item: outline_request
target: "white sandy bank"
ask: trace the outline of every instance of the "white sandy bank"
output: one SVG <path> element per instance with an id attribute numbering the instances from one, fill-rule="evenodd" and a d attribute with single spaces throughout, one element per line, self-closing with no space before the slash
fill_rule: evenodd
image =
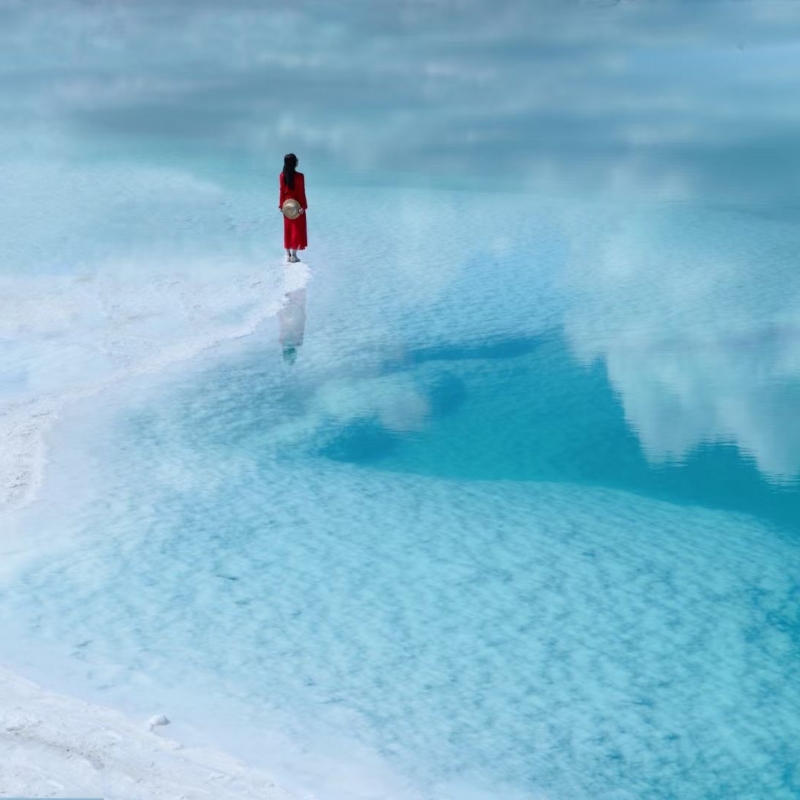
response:
<path id="1" fill-rule="evenodd" d="M 49 692 L 9 671 L 0 669 L 0 796 L 55 797 L 94 797 L 115 800 L 297 800 L 299 796 L 286 791 L 264 773 L 250 769 L 225 754 L 209 750 L 185 748 L 164 736 L 165 727 L 150 733 L 145 720 L 137 723 L 115 711 Z"/>

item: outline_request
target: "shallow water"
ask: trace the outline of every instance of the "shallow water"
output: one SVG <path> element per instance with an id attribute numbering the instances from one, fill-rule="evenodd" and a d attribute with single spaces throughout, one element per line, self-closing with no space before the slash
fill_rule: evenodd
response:
<path id="1" fill-rule="evenodd" d="M 450 215 L 449 241 L 422 266 L 402 245 L 404 195 L 387 192 L 369 221 L 398 245 L 367 261 L 341 258 L 350 242 L 329 228 L 326 257 L 303 292 L 287 295 L 284 314 L 249 339 L 231 343 L 159 377 L 130 382 L 122 397 L 113 392 L 75 407 L 52 434 L 51 463 L 40 503 L 20 521 L 18 535 L 44 536 L 50 556 L 27 564 L 3 592 L 3 608 L 16 619 L 2 655 L 20 664 L 18 641 L 60 657 L 65 687 L 143 714 L 155 707 L 171 709 L 179 734 L 224 745 L 327 797 L 791 797 L 798 787 L 798 498 L 793 410 L 798 384 L 791 319 L 800 295 L 791 279 L 765 283 L 757 254 L 765 241 L 794 234 L 781 224 L 708 209 L 694 244 L 681 236 L 686 210 L 655 207 L 625 214 L 630 233 L 575 232 L 573 208 L 530 200 L 531 229 L 499 253 L 476 254 L 462 242 L 482 224 L 487 197 L 440 193 L 425 200 Z M 740 256 L 726 284 L 695 285 L 681 306 L 665 297 L 706 251 L 723 256 L 722 241 Z M 582 252 L 640 245 L 649 225 L 660 240 L 659 268 L 618 278 L 616 260 L 584 262 Z M 666 422 L 666 440 L 646 441 L 653 415 Z M 615 380 L 615 363 L 639 368 Z M 296 349 L 293 364 L 281 355 L 288 339 Z M 603 296 L 606 269 L 615 275 Z"/>

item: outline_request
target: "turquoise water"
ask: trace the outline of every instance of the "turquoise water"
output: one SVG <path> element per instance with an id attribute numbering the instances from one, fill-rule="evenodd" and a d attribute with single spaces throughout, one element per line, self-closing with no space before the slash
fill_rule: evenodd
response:
<path id="1" fill-rule="evenodd" d="M 409 353 L 407 369 L 414 370 L 429 393 L 431 417 L 435 424 L 411 436 L 398 435 L 372 420 L 359 420 L 327 434 L 319 454 L 333 459 L 383 469 L 452 479 L 552 481 L 617 488 L 685 505 L 698 505 L 752 514 L 794 531 L 800 521 L 800 497 L 795 480 L 777 484 L 760 474 L 754 459 L 731 442 L 701 443 L 680 460 L 659 464 L 649 463 L 638 438 L 626 421 L 602 364 L 587 368 L 574 361 L 562 336 L 555 332 L 528 340 L 508 340 L 482 346 L 433 348 Z"/>
<path id="2" fill-rule="evenodd" d="M 123 390 L 77 405 L 52 434 L 51 462 L 41 500 L 21 531 L 59 531 L 48 559 L 28 565 L 3 594 L 7 630 L 61 663 L 63 686 L 141 714 L 156 706 L 168 709 L 183 737 L 224 746 L 325 797 L 792 797 L 798 792 L 798 540 L 793 408 L 798 383 L 791 358 L 796 282 L 765 283 L 759 258 L 741 258 L 729 285 L 698 286 L 660 322 L 653 315 L 682 271 L 684 209 L 638 209 L 634 240 L 650 225 L 662 245 L 674 223 L 673 268 L 614 280 L 616 315 L 597 315 L 600 276 L 617 263 L 587 265 L 577 253 L 609 244 L 603 230 L 575 234 L 571 207 L 530 200 L 531 226 L 499 255 L 458 248 L 467 231 L 479 231 L 490 197 L 440 193 L 425 200 L 455 219 L 440 250 L 421 265 L 400 247 L 361 262 L 336 258 L 350 245 L 330 220 L 326 257 L 303 293 L 287 295 L 285 311 L 247 339 L 228 343 L 159 377 L 130 381 Z M 695 207 L 706 220 L 690 250 L 721 252 L 793 233 L 783 224 Z M 395 235 L 405 196 L 386 192 L 370 221 Z M 665 399 L 673 403 L 671 439 L 647 443 L 649 415 L 661 413 Z M 615 352 L 624 345 L 640 380 L 614 379 Z M 293 364 L 281 354 L 287 339 L 296 343 Z M 586 359 L 586 341 L 606 356 Z M 702 371 L 709 358 L 722 366 L 714 373 Z"/>
<path id="3" fill-rule="evenodd" d="M 520 800 L 524 798 L 792 798 L 800 796 L 800 280 L 798 270 L 796 57 L 800 17 L 790 3 L 457 3 L 402 3 L 371 10 L 362 2 L 297 0 L 290 9 L 160 3 L 102 9 L 59 0 L 53 10 L 0 3 L 0 179 L 11 201 L 0 208 L 0 661 L 55 688 L 147 718 L 166 712 L 176 739 L 225 748 L 315 797 L 337 800 Z M 297 150 L 309 180 L 309 267 L 284 266 L 273 184 L 283 151 Z"/>

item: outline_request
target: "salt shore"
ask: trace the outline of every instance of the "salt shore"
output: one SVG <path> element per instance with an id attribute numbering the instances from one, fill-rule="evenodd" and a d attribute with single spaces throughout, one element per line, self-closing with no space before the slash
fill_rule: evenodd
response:
<path id="1" fill-rule="evenodd" d="M 82 797 L 109 800 L 289 800 L 300 800 L 300 795 L 292 794 L 264 773 L 249 768 L 225 754 L 206 749 L 185 748 L 163 735 L 168 728 L 160 727 L 150 730 L 146 720 L 134 721 L 113 710 L 49 692 L 5 669 L 0 671 L 0 795 L 27 797 Z"/>

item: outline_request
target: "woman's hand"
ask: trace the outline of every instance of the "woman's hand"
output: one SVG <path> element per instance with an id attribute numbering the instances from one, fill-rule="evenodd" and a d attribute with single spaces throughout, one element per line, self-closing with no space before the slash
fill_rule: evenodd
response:
<path id="1" fill-rule="evenodd" d="M 305 213 L 305 210 L 301 208 L 299 210 L 299 214 L 301 214 L 301 215 Z"/>

